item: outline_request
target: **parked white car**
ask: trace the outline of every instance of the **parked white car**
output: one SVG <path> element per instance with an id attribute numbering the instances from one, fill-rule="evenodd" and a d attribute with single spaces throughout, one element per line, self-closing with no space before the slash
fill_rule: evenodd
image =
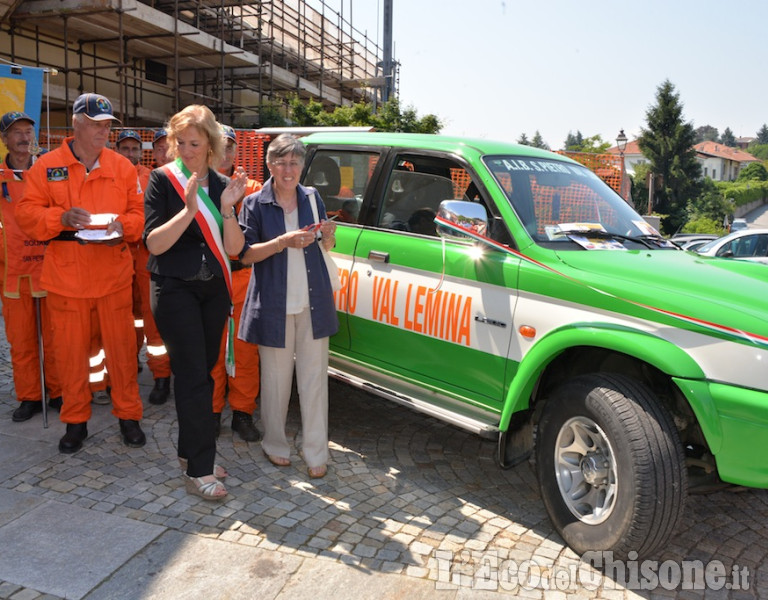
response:
<path id="1" fill-rule="evenodd" d="M 732 258 L 757 262 L 768 264 L 768 229 L 740 229 L 697 248 L 694 252 L 706 256 Z"/>
<path id="2" fill-rule="evenodd" d="M 743 218 L 735 218 L 732 223 L 729 230 L 731 233 L 742 230 L 748 229 L 748 225 L 747 221 Z"/>
<path id="3" fill-rule="evenodd" d="M 684 250 L 694 250 L 705 244 L 718 238 L 720 236 L 713 234 L 704 234 L 696 233 L 694 234 L 677 234 L 671 237 L 670 240 Z"/>

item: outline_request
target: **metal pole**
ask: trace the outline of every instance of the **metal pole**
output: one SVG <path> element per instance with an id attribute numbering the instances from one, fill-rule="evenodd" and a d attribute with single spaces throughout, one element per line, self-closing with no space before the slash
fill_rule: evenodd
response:
<path id="1" fill-rule="evenodd" d="M 383 96 L 382 101 L 385 102 L 393 95 L 393 63 L 392 48 L 393 26 L 393 0 L 384 0 L 383 31 L 383 75 L 385 79 L 385 86 L 383 89 Z"/>
<path id="2" fill-rule="evenodd" d="M 652 215 L 653 200 L 654 186 L 655 182 L 654 181 L 655 177 L 653 172 L 651 172 L 649 178 L 649 184 L 648 207 L 648 215 Z"/>
<path id="3" fill-rule="evenodd" d="M 44 349 L 42 333 L 42 324 L 40 298 L 34 298 L 36 315 L 36 322 L 38 345 L 39 362 L 42 408 L 44 428 L 48 428 L 48 420 L 45 383 L 44 360 Z"/>

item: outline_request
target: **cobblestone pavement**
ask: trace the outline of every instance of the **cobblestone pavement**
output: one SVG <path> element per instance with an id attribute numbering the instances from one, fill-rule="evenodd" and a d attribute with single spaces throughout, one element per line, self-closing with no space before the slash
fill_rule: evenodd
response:
<path id="1" fill-rule="evenodd" d="M 226 412 L 219 444 L 220 462 L 228 467 L 229 500 L 216 505 L 185 494 L 175 457 L 176 423 L 172 402 L 160 407 L 146 403 L 143 424 L 149 443 L 140 450 L 124 447 L 114 421 L 87 439 L 83 450 L 74 455 L 60 455 L 53 449 L 28 468 L 0 481 L 0 489 L 22 494 L 31 501 L 49 500 L 200 538 L 225 541 L 238 548 L 270 551 L 283 558 L 345 568 L 337 590 L 311 589 L 257 593 L 258 578 L 255 574 L 250 598 L 380 598 L 408 596 L 446 598 L 489 598 L 506 593 L 529 598 L 768 598 L 768 490 L 734 490 L 691 496 L 682 527 L 659 560 L 672 569 L 686 560 L 720 561 L 729 584 L 734 569 L 748 568 L 748 590 L 683 590 L 679 588 L 629 591 L 614 577 L 584 567 L 577 572 L 578 558 L 554 532 L 541 503 L 534 474 L 528 463 L 506 471 L 495 466 L 493 443 L 335 382 L 331 382 L 330 432 L 332 461 L 328 477 L 310 481 L 299 455 L 293 454 L 291 468 L 276 468 L 265 459 L 258 444 L 249 444 L 232 436 Z M 103 585 L 87 593 L 56 594 L 0 578 L 0 598 L 27 600 L 67 597 L 112 598 L 107 580 L 116 575 L 106 572 Z M 0 432 L 14 432 L 9 416 L 15 405 L 4 333 L 0 353 Z M 359 576 L 398 575 L 398 592 L 354 590 Z M 524 567 L 532 564 L 530 585 L 521 587 L 504 575 L 514 566 Z M 299 436 L 299 417 L 294 401 L 288 425 L 295 442 Z M 46 438 L 57 439 L 64 431 L 54 411 Z M 143 397 L 147 397 L 152 379 L 145 368 L 140 378 Z M 128 598 L 155 598 L 154 594 L 137 589 Z M 207 598 L 242 597 L 212 591 Z M 0 526 L 0 549 L 10 541 Z M 95 406 L 94 411 L 110 412 L 109 406 Z M 179 591 L 177 597 L 204 597 Z"/>

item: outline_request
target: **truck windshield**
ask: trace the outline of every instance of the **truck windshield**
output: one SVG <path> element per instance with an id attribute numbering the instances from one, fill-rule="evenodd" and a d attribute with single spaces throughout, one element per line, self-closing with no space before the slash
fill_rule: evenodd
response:
<path id="1" fill-rule="evenodd" d="M 612 245 L 622 249 L 632 244 L 653 247 L 670 247 L 660 237 L 657 231 L 592 171 L 583 166 L 562 161 L 516 156 L 486 156 L 484 161 L 531 237 L 537 244 L 567 248 L 567 245 L 595 248 L 608 248 Z M 603 240 L 598 246 L 582 243 L 586 240 Z"/>

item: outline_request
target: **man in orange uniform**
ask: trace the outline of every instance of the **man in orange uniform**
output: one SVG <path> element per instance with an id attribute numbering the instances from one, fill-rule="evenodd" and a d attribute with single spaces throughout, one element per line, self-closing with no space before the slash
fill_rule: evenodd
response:
<path id="1" fill-rule="evenodd" d="M 231 429 L 246 441 L 258 441 L 261 437 L 253 422 L 253 413 L 256 407 L 256 398 L 259 393 L 260 376 L 258 351 L 255 346 L 237 339 L 237 330 L 234 337 L 235 365 L 235 377 L 228 377 L 225 366 L 227 332 L 225 327 L 218 362 L 210 373 L 214 381 L 213 409 L 216 420 L 216 434 L 220 431 L 221 414 L 227 397 L 232 411 Z M 238 327 L 249 282 L 251 269 L 242 265 L 236 257 L 231 257 L 234 315 L 235 327 Z M 232 127 L 222 125 L 222 132 L 226 143 L 224 160 L 218 170 L 229 177 L 234 173 L 237 148 L 236 133 Z M 262 185 L 254 180 L 248 179 L 244 195 L 249 195 L 261 189 Z M 239 212 L 241 203 L 236 207 Z"/>
<path id="2" fill-rule="evenodd" d="M 147 184 L 150 170 L 140 164 L 142 152 L 140 135 L 132 129 L 122 129 L 118 134 L 115 144 L 115 151 L 129 159 L 136 168 L 138 180 L 143 192 Z M 144 343 L 144 332 L 140 286 L 137 277 L 138 270 L 137 266 L 140 258 L 137 254 L 141 241 L 136 244 L 130 244 L 134 264 L 133 297 L 134 326 L 136 334 L 137 347 L 140 351 Z M 143 372 L 143 367 L 139 357 L 137 356 L 138 373 Z"/>
<path id="3" fill-rule="evenodd" d="M 74 100 L 72 121 L 74 136 L 65 139 L 60 147 L 40 157 L 29 171 L 24 195 L 15 213 L 19 226 L 33 239 L 50 242 L 46 250 L 40 283 L 48 292 L 47 299 L 54 330 L 54 352 L 63 391 L 61 419 L 66 425 L 66 433 L 59 442 L 60 453 L 73 453 L 80 449 L 87 436 L 87 422 L 91 415 L 91 396 L 88 379 L 88 358 L 91 341 L 91 309 L 96 310 L 112 388 L 113 414 L 118 417 L 124 444 L 133 447 L 142 447 L 147 440 L 139 424 L 143 409 L 137 382 L 136 343 L 133 327 L 132 298 L 133 261 L 128 244 L 139 241 L 143 227 L 143 202 L 134 167 L 126 158 L 106 148 L 113 119 L 112 104 L 103 96 L 87 92 Z M 83 230 L 101 224 L 101 232 Z M 77 242 L 84 237 L 94 240 L 83 244 Z"/>
<path id="4" fill-rule="evenodd" d="M 153 167 L 156 168 L 162 166 L 168 162 L 168 148 L 167 133 L 164 129 L 160 129 L 155 132 L 153 138 Z"/>
<path id="5" fill-rule="evenodd" d="M 157 405 L 165 403 L 169 397 L 171 372 L 169 358 L 163 341 L 157 329 L 150 307 L 150 276 L 146 266 L 150 255 L 143 242 L 140 240 L 134 244 L 130 244 L 134 262 L 134 282 L 138 287 L 140 310 L 143 321 L 143 334 L 147 341 L 147 364 L 153 374 L 154 386 L 149 396 L 149 402 Z M 146 189 L 151 170 L 140 163 L 142 152 L 140 135 L 135 130 L 127 129 L 119 133 L 116 143 L 117 152 L 129 159 L 136 169 L 139 182 L 142 190 Z M 137 337 L 137 346 L 141 346 L 144 340 Z"/>
<path id="6" fill-rule="evenodd" d="M 57 409 L 61 407 L 61 389 L 56 372 L 52 347 L 52 330 L 45 297 L 46 293 L 39 285 L 46 243 L 32 240 L 21 231 L 15 219 L 15 210 L 23 195 L 26 172 L 35 161 L 33 145 L 35 139 L 34 120 L 23 112 L 8 112 L 0 120 L 0 136 L 9 153 L 0 167 L 0 180 L 2 187 L 2 198 L 0 202 L 0 216 L 4 233 L 2 255 L 6 266 L 3 278 L 3 293 L 2 310 L 13 369 L 14 387 L 19 405 L 11 415 L 14 422 L 26 421 L 41 410 L 45 392 L 42 388 L 40 368 L 40 341 L 43 347 L 45 385 L 50 395 L 49 405 Z M 38 325 L 38 306 L 41 321 Z"/>

